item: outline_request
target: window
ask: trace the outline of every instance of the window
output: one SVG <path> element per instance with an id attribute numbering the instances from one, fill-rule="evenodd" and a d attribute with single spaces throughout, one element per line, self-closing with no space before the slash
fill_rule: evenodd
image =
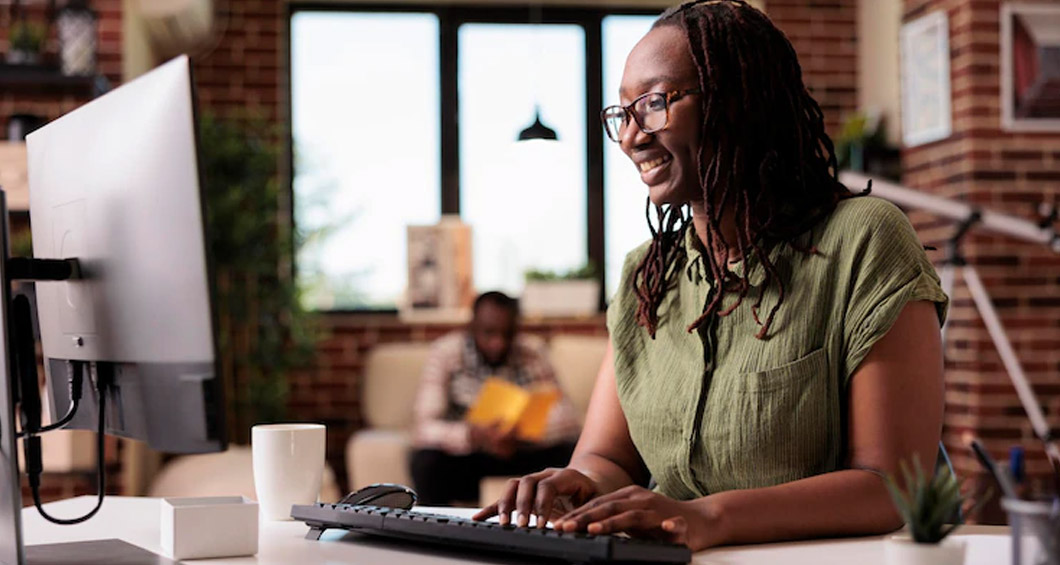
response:
<path id="1" fill-rule="evenodd" d="M 316 309 L 394 308 L 406 284 L 406 225 L 436 223 L 440 217 L 439 88 L 438 18 L 434 14 L 298 12 L 291 19 L 292 126 L 295 160 L 293 184 L 295 225 L 304 241 L 296 258 L 300 284 L 305 288 L 305 306 Z"/>
<path id="2" fill-rule="evenodd" d="M 538 23 L 531 25 L 529 8 L 395 7 L 372 10 L 332 5 L 290 8 L 293 216 L 300 242 L 296 268 L 306 307 L 318 310 L 391 310 L 401 303 L 407 282 L 406 225 L 436 223 L 443 214 L 459 214 L 472 228 L 475 289 L 520 293 L 526 269 L 571 270 L 591 261 L 606 272 L 610 295 L 625 253 L 646 237 L 638 176 L 618 149 L 605 143 L 598 116 L 605 100 L 612 102 L 627 52 L 656 16 L 644 10 L 620 16 L 593 9 L 545 8 Z M 544 123 L 558 132 L 558 142 L 514 142 L 520 131 L 532 123 L 537 109 Z M 602 88 L 604 77 L 615 85 Z"/>
<path id="3" fill-rule="evenodd" d="M 522 290 L 525 271 L 529 268 L 567 271 L 582 266 L 587 260 L 585 116 L 585 33 L 580 25 L 532 25 L 467 23 L 459 28 L 460 209 L 462 218 L 473 227 L 474 283 L 479 290 L 499 289 L 516 295 Z M 557 131 L 557 141 L 516 141 L 521 130 L 533 123 L 536 106 L 544 123 Z"/>
<path id="4" fill-rule="evenodd" d="M 650 236 L 645 217 L 647 191 L 630 159 L 625 155 L 617 143 L 604 139 L 604 171 L 606 295 L 610 298 L 618 288 L 625 255 Z M 617 104 L 619 88 L 626 58 L 638 40 L 646 34 L 654 20 L 655 16 L 633 15 L 617 15 L 605 17 L 602 24 L 604 105 Z M 598 135 L 606 136 L 602 131 Z"/>

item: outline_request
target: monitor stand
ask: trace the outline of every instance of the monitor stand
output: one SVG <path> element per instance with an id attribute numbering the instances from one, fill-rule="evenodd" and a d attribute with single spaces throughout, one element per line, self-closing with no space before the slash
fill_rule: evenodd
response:
<path id="1" fill-rule="evenodd" d="M 28 565 L 179 565 L 177 561 L 147 551 L 139 547 L 118 539 L 102 540 L 25 546 L 25 552 Z"/>
<path id="2" fill-rule="evenodd" d="M 8 352 L 10 342 L 8 332 L 9 307 L 11 303 L 11 286 L 7 271 L 8 243 L 8 217 L 5 195 L 0 190 L 0 565 L 21 565 L 25 563 L 22 546 L 21 511 L 21 484 L 18 464 L 15 425 L 14 384 Z"/>
<path id="3" fill-rule="evenodd" d="M 23 547 L 21 478 L 19 474 L 16 434 L 15 380 L 12 367 L 10 325 L 11 286 L 14 278 L 9 268 L 9 234 L 6 195 L 0 189 L 0 565 L 64 565 L 71 564 L 94 565 L 170 565 L 176 562 L 121 540 L 103 540 L 29 546 Z"/>

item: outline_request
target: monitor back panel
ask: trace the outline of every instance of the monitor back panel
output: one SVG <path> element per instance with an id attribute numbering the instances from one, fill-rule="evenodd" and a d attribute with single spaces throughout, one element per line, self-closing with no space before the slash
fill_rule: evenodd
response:
<path id="1" fill-rule="evenodd" d="M 41 128 L 27 137 L 32 237 L 35 258 L 79 258 L 86 280 L 37 283 L 37 298 L 43 351 L 46 358 L 93 361 L 167 363 L 212 362 L 214 355 L 202 211 L 196 155 L 193 99 L 188 58 L 180 57 Z"/>

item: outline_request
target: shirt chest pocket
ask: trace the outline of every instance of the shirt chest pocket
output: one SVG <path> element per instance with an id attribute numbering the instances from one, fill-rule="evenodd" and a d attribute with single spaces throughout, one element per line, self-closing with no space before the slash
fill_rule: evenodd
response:
<path id="1" fill-rule="evenodd" d="M 712 491 L 769 486 L 795 480 L 823 472 L 833 448 L 831 444 L 837 411 L 833 405 L 826 349 L 820 348 L 792 362 L 764 370 L 734 374 L 715 383 L 718 387 L 711 391 L 705 422 L 705 455 L 710 459 L 714 477 L 706 481 Z"/>

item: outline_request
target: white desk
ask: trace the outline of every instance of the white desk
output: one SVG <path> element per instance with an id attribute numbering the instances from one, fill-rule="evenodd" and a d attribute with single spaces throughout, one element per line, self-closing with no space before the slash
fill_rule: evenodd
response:
<path id="1" fill-rule="evenodd" d="M 390 542 L 376 541 L 330 529 L 320 541 L 305 540 L 306 526 L 300 522 L 274 522 L 262 521 L 259 534 L 259 553 L 254 557 L 193 561 L 188 563 L 239 565 L 248 564 L 268 565 L 356 563 L 360 565 L 447 564 L 472 563 L 507 563 L 502 558 L 470 558 L 456 551 L 441 553 L 437 551 Z M 26 545 L 117 538 L 161 554 L 159 526 L 160 506 L 157 498 L 107 497 L 99 513 L 87 522 L 74 526 L 58 526 L 44 521 L 32 506 L 23 510 L 24 537 Z M 712 549 L 697 553 L 693 562 L 698 565 L 884 565 L 882 537 L 770 544 Z M 1008 528 L 994 526 L 968 526 L 958 531 L 957 536 L 966 539 L 969 545 L 965 565 L 996 565 L 1008 563 L 1010 558 Z M 95 497 L 85 496 L 46 505 L 47 510 L 60 518 L 83 514 L 95 504 Z M 474 511 L 465 509 L 424 509 L 433 512 L 469 517 Z"/>

